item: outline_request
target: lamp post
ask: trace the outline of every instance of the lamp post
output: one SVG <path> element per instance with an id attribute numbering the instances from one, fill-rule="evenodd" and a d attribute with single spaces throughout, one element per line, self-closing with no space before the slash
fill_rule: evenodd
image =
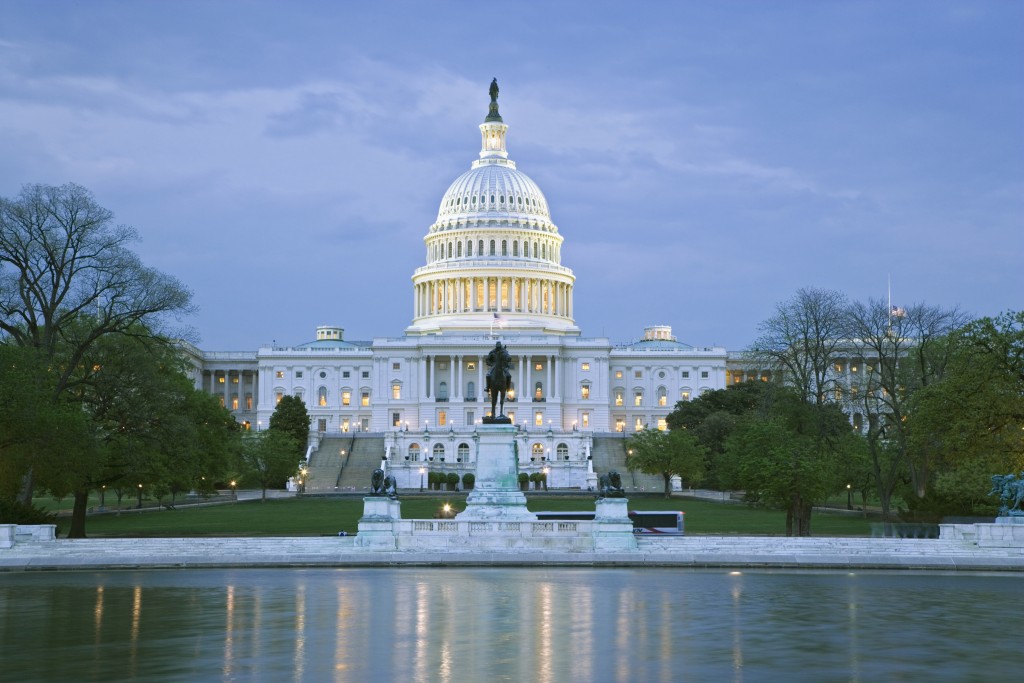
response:
<path id="1" fill-rule="evenodd" d="M 231 480 L 233 481 L 230 481 L 230 486 L 232 493 L 232 498 L 233 500 L 237 500 L 237 494 L 236 489 L 237 483 L 235 480 Z"/>
<path id="2" fill-rule="evenodd" d="M 142 505 L 142 494 L 143 484 L 139 482 L 138 487 L 138 508 L 141 509 Z"/>
<path id="3" fill-rule="evenodd" d="M 424 482 L 425 468 L 420 466 L 419 470 L 420 476 L 421 474 L 420 490 L 421 494 L 424 490 Z"/>
<path id="4" fill-rule="evenodd" d="M 846 486 L 848 497 L 847 509 L 852 511 L 852 485 L 848 483 Z"/>
<path id="5" fill-rule="evenodd" d="M 545 477 L 544 482 L 545 490 L 547 490 L 549 483 L 551 483 L 553 489 L 553 482 L 548 482 L 549 478 L 552 471 L 550 467 L 545 467 L 543 470 Z"/>

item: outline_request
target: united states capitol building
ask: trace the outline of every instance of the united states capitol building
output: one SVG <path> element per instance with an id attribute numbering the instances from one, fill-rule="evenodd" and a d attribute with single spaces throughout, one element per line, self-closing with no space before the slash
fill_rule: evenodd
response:
<path id="1" fill-rule="evenodd" d="M 455 471 L 473 466 L 475 428 L 491 408 L 485 388 L 486 355 L 500 339 L 512 355 L 512 389 L 503 411 L 518 427 L 517 450 L 523 467 L 558 465 L 551 477 L 555 486 L 584 486 L 594 467 L 611 466 L 622 459 L 624 436 L 642 428 L 662 428 L 676 403 L 742 379 L 741 371 L 728 368 L 725 348 L 683 344 L 666 324 L 621 333 L 629 342 L 585 336 L 573 320 L 574 273 L 562 260 L 563 240 L 541 188 L 508 157 L 507 126 L 498 112 L 497 84 L 493 84 L 489 113 L 479 126 L 482 142 L 478 159 L 451 183 L 425 236 L 425 263 L 412 274 L 413 317 L 402 336 L 359 341 L 346 339 L 342 326 L 317 326 L 314 340 L 294 347 L 263 346 L 252 352 L 214 352 L 191 349 L 196 387 L 219 396 L 246 429 L 263 429 L 283 395 L 301 396 L 311 416 L 310 462 L 318 472 L 309 482 L 319 488 L 337 487 L 350 477 L 341 472 L 360 451 L 383 453 L 392 467 L 408 469 L 403 486 L 414 485 L 426 467 L 444 466 Z"/>

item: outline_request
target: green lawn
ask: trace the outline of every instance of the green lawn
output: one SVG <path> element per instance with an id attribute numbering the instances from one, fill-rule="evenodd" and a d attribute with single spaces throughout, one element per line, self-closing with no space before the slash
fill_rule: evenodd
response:
<path id="1" fill-rule="evenodd" d="M 336 535 L 341 529 L 354 534 L 363 508 L 362 498 L 310 498 L 239 502 L 213 506 L 89 516 L 86 527 L 88 536 L 160 537 L 249 535 L 258 536 L 305 536 Z M 725 504 L 677 498 L 666 500 L 659 496 L 634 496 L 629 498 L 631 510 L 680 510 L 686 513 L 685 526 L 688 534 L 755 534 L 782 535 L 785 531 L 785 513 L 754 508 L 739 504 Z M 821 536 L 845 536 L 868 535 L 870 531 L 869 521 L 862 518 L 816 513 L 812 520 L 812 533 Z M 465 506 L 465 496 L 457 493 L 447 497 L 440 495 L 402 497 L 402 517 L 407 518 L 433 518 L 444 502 L 450 502 L 457 512 Z M 527 497 L 530 510 L 594 510 L 594 499 L 587 497 L 544 496 Z M 61 531 L 66 532 L 68 518 L 60 518 Z"/>

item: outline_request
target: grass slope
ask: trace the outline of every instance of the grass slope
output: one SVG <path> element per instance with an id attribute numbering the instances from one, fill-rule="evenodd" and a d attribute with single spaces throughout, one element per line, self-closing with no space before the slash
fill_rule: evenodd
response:
<path id="1" fill-rule="evenodd" d="M 96 515 L 88 517 L 86 528 L 89 536 L 157 537 L 250 535 L 255 536 L 306 536 L 337 535 L 339 531 L 355 532 L 363 509 L 362 498 L 309 498 L 240 502 L 213 506 L 132 513 Z M 630 498 L 629 508 L 640 510 L 680 510 L 686 513 L 685 522 L 687 534 L 783 535 L 785 531 L 785 512 L 760 509 L 737 504 L 724 504 L 677 498 L 667 500 L 659 496 L 635 496 Z M 869 522 L 861 517 L 815 514 L 812 520 L 812 532 L 819 536 L 846 536 L 869 535 Z M 402 498 L 402 517 L 407 518 L 433 518 L 444 502 L 450 502 L 457 512 L 465 507 L 465 496 L 455 494 L 449 497 L 431 496 Z M 561 497 L 544 495 L 528 497 L 528 508 L 534 511 L 594 510 L 594 500 L 586 497 Z"/>

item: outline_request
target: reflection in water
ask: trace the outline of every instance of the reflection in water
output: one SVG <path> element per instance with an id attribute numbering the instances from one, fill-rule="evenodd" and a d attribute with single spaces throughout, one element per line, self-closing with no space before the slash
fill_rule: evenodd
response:
<path id="1" fill-rule="evenodd" d="M 5 679 L 28 683 L 75 680 L 216 681 L 351 682 L 405 680 L 417 683 L 623 681 L 788 681 L 963 680 L 1013 678 L 1018 646 L 1006 633 L 1018 633 L 1023 619 L 1003 606 L 1024 602 L 1024 577 L 1009 575 L 913 573 L 744 572 L 644 569 L 418 569 L 348 570 L 207 570 L 83 573 L 7 574 L 0 580 L 0 653 Z"/>

